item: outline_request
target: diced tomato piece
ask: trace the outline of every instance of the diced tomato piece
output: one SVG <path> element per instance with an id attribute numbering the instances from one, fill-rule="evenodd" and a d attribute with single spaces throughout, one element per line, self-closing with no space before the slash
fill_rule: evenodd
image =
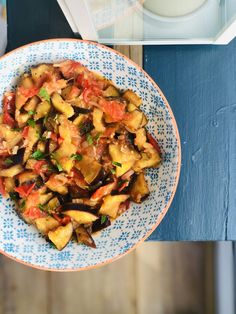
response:
<path id="1" fill-rule="evenodd" d="M 95 201 L 99 200 L 103 197 L 109 194 L 116 188 L 117 182 L 115 181 L 111 183 L 101 187 L 95 191 L 95 194 L 94 192 L 90 199 L 93 201 Z"/>
<path id="2" fill-rule="evenodd" d="M 39 92 L 39 88 L 35 87 L 29 88 L 19 87 L 18 90 L 20 94 L 27 98 L 30 98 L 38 94 Z"/>
<path id="3" fill-rule="evenodd" d="M 12 128 L 14 128 L 15 124 L 15 121 L 11 115 L 6 111 L 4 111 L 3 114 L 3 123 L 8 125 Z"/>
<path id="4" fill-rule="evenodd" d="M 89 102 L 91 97 L 93 96 L 97 96 L 96 97 L 101 95 L 101 90 L 98 88 L 94 86 L 87 88 L 85 88 L 82 94 L 84 102 L 87 103 Z"/>
<path id="5" fill-rule="evenodd" d="M 111 136 L 115 134 L 116 128 L 112 127 L 107 127 L 105 131 L 101 136 L 102 137 L 106 137 L 110 138 Z"/>
<path id="6" fill-rule="evenodd" d="M 66 215 L 63 217 L 63 218 L 58 215 L 59 214 L 53 213 L 55 214 L 52 214 L 54 218 L 55 219 L 62 225 L 66 225 L 71 221 L 71 217 L 70 217 Z"/>
<path id="7" fill-rule="evenodd" d="M 159 145 L 155 138 L 149 133 L 147 131 L 147 138 L 149 142 L 156 150 L 159 154 L 161 154 L 161 150 Z"/>
<path id="8" fill-rule="evenodd" d="M 3 111 L 5 111 L 11 114 L 14 114 L 15 110 L 15 93 L 11 92 L 7 92 L 9 93 L 5 93 L 3 101 Z"/>
<path id="9" fill-rule="evenodd" d="M 3 196 L 7 195 L 6 194 L 4 180 L 1 176 L 0 179 L 0 194 Z"/>
<path id="10" fill-rule="evenodd" d="M 25 126 L 22 133 L 22 136 L 25 140 L 28 136 L 29 130 L 29 126 Z"/>
<path id="11" fill-rule="evenodd" d="M 36 207 L 31 207 L 24 212 L 23 215 L 29 218 L 35 220 L 33 219 L 43 218 L 41 217 L 45 217 L 48 215 L 42 211 L 37 207 L 35 206 Z"/>
<path id="12" fill-rule="evenodd" d="M 34 171 L 36 174 L 40 174 L 46 172 L 47 170 L 47 168 L 42 166 L 48 165 L 46 164 L 48 163 L 44 160 L 40 160 L 38 161 L 34 164 Z"/>
<path id="13" fill-rule="evenodd" d="M 52 132 L 51 133 L 50 137 L 53 141 L 57 142 L 57 134 L 56 134 Z"/>
<path id="14" fill-rule="evenodd" d="M 57 140 L 57 141 L 60 146 L 63 142 L 65 140 L 61 137 L 60 136 Z"/>
<path id="15" fill-rule="evenodd" d="M 64 77 L 68 79 L 69 78 L 73 77 L 76 73 L 79 68 L 83 67 L 81 63 L 72 60 L 68 60 L 66 61 L 61 63 L 59 67 Z"/>
<path id="16" fill-rule="evenodd" d="M 112 123 L 113 122 L 118 122 L 122 120 L 126 117 L 125 106 L 125 104 L 119 102 L 114 100 L 112 101 L 107 101 L 103 99 L 102 98 L 99 102 L 99 105 L 105 114 L 107 114 L 110 118 Z"/>
<path id="17" fill-rule="evenodd" d="M 14 190 L 19 193 L 19 194 L 21 198 L 25 198 L 29 196 L 29 195 L 32 191 L 34 188 L 36 184 L 37 183 L 33 183 L 31 184 L 23 184 L 20 186 L 15 188 Z"/>
<path id="18" fill-rule="evenodd" d="M 129 184 L 129 181 L 124 181 L 126 182 L 123 182 L 118 190 L 120 192 L 126 188 Z"/>

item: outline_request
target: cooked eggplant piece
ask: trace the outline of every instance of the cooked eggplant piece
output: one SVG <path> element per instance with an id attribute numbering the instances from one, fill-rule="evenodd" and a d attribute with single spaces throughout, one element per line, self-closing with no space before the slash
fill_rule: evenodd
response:
<path id="1" fill-rule="evenodd" d="M 35 127 L 29 126 L 28 135 L 28 141 L 27 146 L 25 150 L 23 161 L 24 164 L 29 158 L 32 152 L 33 147 L 39 139 L 41 129 L 39 125 L 35 125 Z"/>
<path id="2" fill-rule="evenodd" d="M 18 84 L 26 89 L 29 89 L 33 87 L 34 87 L 34 83 L 31 76 L 27 75 L 23 75 L 20 81 L 20 84 Z"/>
<path id="3" fill-rule="evenodd" d="M 34 81 L 37 82 L 42 78 L 43 78 L 43 77 L 46 73 L 51 72 L 54 70 L 52 65 L 48 64 L 41 64 L 41 65 L 34 67 L 31 68 L 31 74 Z"/>
<path id="4" fill-rule="evenodd" d="M 69 142 L 65 141 L 63 141 L 63 142 L 60 146 L 53 154 L 53 158 L 58 162 L 62 169 L 68 173 L 70 172 L 74 165 L 74 160 L 70 157 L 74 154 L 75 154 L 77 149 L 76 146 Z"/>
<path id="5" fill-rule="evenodd" d="M 60 205 L 60 210 L 63 211 L 71 210 L 76 211 L 88 212 L 89 213 L 94 214 L 98 211 L 98 207 L 94 206 L 91 206 L 80 203 L 62 203 L 61 207 Z"/>
<path id="6" fill-rule="evenodd" d="M 92 121 L 89 119 L 85 119 L 87 120 L 82 120 L 80 124 L 78 125 L 77 123 L 75 124 L 79 126 L 80 134 L 82 136 L 88 133 L 94 129 L 94 127 Z"/>
<path id="7" fill-rule="evenodd" d="M 98 219 L 99 218 L 95 215 L 91 213 L 83 211 L 73 210 L 66 210 L 68 211 L 63 211 L 63 215 L 64 214 L 70 217 L 75 221 L 80 224 L 88 224 L 93 222 L 94 221 Z"/>
<path id="8" fill-rule="evenodd" d="M 51 190 L 60 194 L 65 195 L 68 193 L 68 189 L 66 185 L 67 181 L 67 178 L 62 174 L 54 175 L 54 174 L 50 176 L 49 180 L 45 183 L 46 187 L 47 187 Z"/>
<path id="9" fill-rule="evenodd" d="M 77 238 L 78 243 L 81 243 L 93 248 L 96 248 L 96 245 L 92 237 L 87 230 L 83 226 L 79 226 L 79 227 L 75 229 L 75 231 Z"/>
<path id="10" fill-rule="evenodd" d="M 103 111 L 97 108 L 94 108 L 93 113 L 93 124 L 95 128 L 96 131 L 99 132 L 103 132 L 105 131 L 105 127 L 103 121 Z"/>
<path id="11" fill-rule="evenodd" d="M 88 114 L 92 112 L 92 110 L 87 108 L 75 107 L 74 108 L 75 116 L 73 117 L 75 118 L 76 115 L 77 116 L 81 114 L 85 115 L 83 114 Z"/>
<path id="12" fill-rule="evenodd" d="M 72 199 L 79 198 L 87 198 L 89 197 L 89 193 L 88 189 L 84 189 L 76 185 L 72 186 L 69 186 L 69 194 L 70 194 Z"/>
<path id="13" fill-rule="evenodd" d="M 41 194 L 39 196 L 39 200 L 41 205 L 45 205 L 53 196 L 54 195 L 50 192 L 51 193 Z"/>
<path id="14" fill-rule="evenodd" d="M 24 110 L 29 111 L 35 111 L 35 110 L 37 106 L 40 102 L 40 99 L 36 96 L 34 96 L 28 100 L 24 106 Z"/>
<path id="15" fill-rule="evenodd" d="M 106 97 L 120 97 L 119 91 L 118 90 L 115 86 L 111 85 L 107 88 L 107 89 L 103 91 L 103 96 Z"/>
<path id="16" fill-rule="evenodd" d="M 59 227 L 59 222 L 57 220 L 50 216 L 46 217 L 44 217 L 35 219 L 34 221 L 37 228 L 42 234 L 47 235 L 49 231 L 50 231 L 58 227 Z"/>
<path id="17" fill-rule="evenodd" d="M 80 89 L 77 87 L 73 85 L 70 85 L 66 87 L 62 90 L 61 95 L 63 98 L 63 99 L 67 101 L 72 100 L 79 96 L 80 94 Z"/>
<path id="18" fill-rule="evenodd" d="M 55 114 L 50 114 L 45 120 L 44 124 L 47 130 L 55 133 L 58 133 L 58 126 L 57 115 Z"/>
<path id="19" fill-rule="evenodd" d="M 144 173 L 140 172 L 142 173 L 139 173 L 135 181 L 132 185 L 130 192 L 131 200 L 132 200 L 137 203 L 141 203 L 149 194 L 150 193 L 149 190 L 147 183 L 145 179 Z"/>
<path id="20" fill-rule="evenodd" d="M 25 150 L 25 148 L 22 148 L 18 150 L 16 155 L 13 155 L 9 158 L 12 160 L 12 164 L 14 165 L 17 164 L 21 164 L 23 163 L 23 159 Z"/>
<path id="21" fill-rule="evenodd" d="M 139 148 L 137 149 L 141 150 L 143 149 L 143 145 L 146 143 L 147 139 L 146 134 L 146 130 L 143 128 L 142 128 L 136 131 L 138 132 L 135 133 L 135 137 L 134 144 Z"/>
<path id="22" fill-rule="evenodd" d="M 93 222 L 92 227 L 92 233 L 97 232 L 105 228 L 106 228 L 111 225 L 111 222 L 109 216 L 103 215 L 98 217 L 100 218 L 98 219 L 97 220 Z"/>
<path id="23" fill-rule="evenodd" d="M 47 101 L 45 100 L 43 101 L 37 105 L 36 112 L 34 116 L 34 120 L 36 121 L 42 118 L 43 118 L 49 114 L 51 107 L 50 103 Z"/>
<path id="24" fill-rule="evenodd" d="M 128 130 L 128 131 L 132 132 L 136 132 L 142 125 L 143 118 L 144 114 L 140 111 L 138 110 L 134 110 L 129 114 L 129 118 L 128 119 L 123 121 L 124 124 Z"/>
<path id="25" fill-rule="evenodd" d="M 127 105 L 127 108 L 128 112 L 132 112 L 136 110 L 137 110 L 137 108 L 134 104 L 130 103 Z"/>
<path id="26" fill-rule="evenodd" d="M 7 169 L 4 169 L 0 170 L 0 176 L 4 177 L 8 177 L 12 178 L 17 175 L 23 171 L 24 171 L 23 167 L 20 165 L 15 165 Z"/>
<path id="27" fill-rule="evenodd" d="M 115 195 L 113 196 L 109 195 L 105 197 L 104 197 L 102 206 L 101 207 L 99 211 L 99 214 L 103 215 L 107 215 L 113 218 L 116 218 L 119 208 L 120 204 L 126 201 L 129 197 L 129 195 L 124 195 L 120 194 L 122 195 Z"/>
<path id="28" fill-rule="evenodd" d="M 112 159 L 113 163 L 116 167 L 116 176 L 119 177 L 121 176 L 129 170 L 131 169 L 134 164 L 140 157 L 139 153 L 133 149 L 132 149 L 128 147 L 124 148 L 119 145 L 111 144 L 109 146 L 109 153 Z"/>
<path id="29" fill-rule="evenodd" d="M 68 103 L 64 101 L 62 97 L 57 93 L 53 93 L 52 98 L 51 96 L 52 103 L 55 108 L 55 109 L 64 114 L 68 118 L 72 117 L 74 114 L 74 110 L 72 106 Z"/>
<path id="30" fill-rule="evenodd" d="M 14 192 L 15 184 L 15 179 L 10 177 L 6 177 L 4 181 L 5 187 L 5 189 L 7 193 Z"/>
<path id="31" fill-rule="evenodd" d="M 7 142 L 6 145 L 8 149 L 11 149 L 16 145 L 22 140 L 22 136 L 20 132 L 12 130 L 9 126 L 5 124 L 1 124 L 0 127 L 0 138 L 5 140 Z"/>
<path id="32" fill-rule="evenodd" d="M 85 155 L 84 155 L 81 161 L 76 161 L 75 166 L 78 170 L 80 170 L 85 180 L 88 184 L 90 184 L 95 181 L 98 176 L 100 173 L 102 167 L 101 164 L 96 161 L 92 158 Z"/>
<path id="33" fill-rule="evenodd" d="M 141 159 L 136 161 L 133 167 L 134 170 L 138 172 L 140 172 L 142 169 L 150 167 L 157 167 L 160 165 L 161 159 L 161 158 L 158 152 L 154 149 L 152 145 L 148 143 L 146 143 L 142 146 L 144 147 L 144 152 L 141 153 Z"/>
<path id="34" fill-rule="evenodd" d="M 19 185 L 22 185 L 24 183 L 30 183 L 35 182 L 38 176 L 38 175 L 31 171 L 25 171 L 23 172 L 18 175 Z"/>
<path id="35" fill-rule="evenodd" d="M 46 211 L 50 212 L 48 213 L 55 211 L 60 205 L 60 203 L 57 197 L 52 197 L 54 198 L 50 199 L 46 206 Z"/>
<path id="36" fill-rule="evenodd" d="M 48 237 L 53 243 L 57 248 L 58 250 L 62 250 L 68 243 L 71 239 L 73 232 L 73 226 L 71 222 L 65 226 L 61 226 L 56 229 L 56 230 L 48 232 Z"/>
<path id="37" fill-rule="evenodd" d="M 136 106 L 137 107 L 138 107 L 142 104 L 142 100 L 137 94 L 130 90 L 128 90 L 123 94 L 123 98 L 125 99 Z"/>

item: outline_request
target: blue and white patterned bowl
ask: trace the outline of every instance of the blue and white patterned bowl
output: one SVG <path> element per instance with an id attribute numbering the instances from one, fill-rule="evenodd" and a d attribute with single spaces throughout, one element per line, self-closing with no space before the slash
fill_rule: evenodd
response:
<path id="1" fill-rule="evenodd" d="M 33 65 L 44 63 L 56 62 L 66 59 L 73 59 L 81 62 L 90 69 L 99 72 L 107 78 L 115 82 L 117 86 L 123 89 L 131 88 L 142 97 L 143 101 L 142 109 L 149 119 L 148 128 L 153 135 L 157 138 L 163 153 L 163 163 L 159 169 L 151 169 L 147 171 L 147 175 L 151 192 L 150 197 L 141 205 L 132 204 L 131 208 L 116 220 L 112 225 L 95 236 L 97 250 L 71 242 L 64 250 L 60 252 L 50 246 L 34 227 L 26 225 L 17 215 L 12 200 L 0 198 L 0 252 L 11 258 L 30 266 L 45 270 L 68 271 L 87 269 L 106 264 L 122 256 L 133 249 L 139 243 L 145 240 L 158 225 L 161 221 L 168 209 L 175 193 L 179 177 L 181 156 L 180 141 L 177 126 L 172 112 L 163 94 L 151 78 L 138 66 L 126 57 L 111 49 L 95 43 L 70 39 L 57 39 L 33 43 L 15 50 L 0 59 L 0 99 L 5 92 L 15 88 L 19 76 Z"/>

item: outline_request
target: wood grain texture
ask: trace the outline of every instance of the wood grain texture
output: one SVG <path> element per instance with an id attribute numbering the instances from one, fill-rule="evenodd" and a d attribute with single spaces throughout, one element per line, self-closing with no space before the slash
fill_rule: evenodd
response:
<path id="1" fill-rule="evenodd" d="M 135 253 L 131 253 L 127 257 L 107 266 L 97 269 L 89 271 L 69 274 L 50 274 L 51 278 L 52 294 L 51 302 L 52 308 L 50 313 L 55 314 L 64 314 L 62 313 L 72 314 L 76 313 L 79 308 L 80 313 L 93 313 L 94 311 L 98 314 L 108 313 L 111 314 L 136 314 L 136 287 L 135 282 L 136 278 L 135 269 Z"/>
<path id="2" fill-rule="evenodd" d="M 208 273 L 212 266 L 213 247 L 209 243 L 207 252 L 205 243 L 145 243 L 132 253 L 113 263 L 98 269 L 74 273 L 53 273 L 40 271 L 23 266 L 0 255 L 0 314 L 23 314 L 27 313 L 36 314 L 70 314 L 79 313 L 88 314 L 92 313 L 103 314 L 215 314 L 212 310 L 214 302 L 213 281 Z"/>
<path id="3" fill-rule="evenodd" d="M 19 264 L 6 258 L 1 256 L 0 259 L 0 276 L 1 280 L 0 289 L 0 314 L 23 314 L 28 313 L 37 314 L 41 314 L 43 313 L 48 314 L 48 302 L 49 304 L 48 295 L 48 288 L 47 273 L 42 271 L 36 270 Z"/>
<path id="4" fill-rule="evenodd" d="M 235 122 L 236 116 L 236 77 L 235 73 L 236 55 L 236 39 L 227 46 L 148 46 L 144 48 L 144 68 L 158 84 L 166 96 L 174 112 L 180 132 L 182 147 L 182 165 L 180 181 L 176 195 L 171 207 L 161 224 L 151 236 L 149 240 L 236 240 L 236 192 L 236 126 Z"/>

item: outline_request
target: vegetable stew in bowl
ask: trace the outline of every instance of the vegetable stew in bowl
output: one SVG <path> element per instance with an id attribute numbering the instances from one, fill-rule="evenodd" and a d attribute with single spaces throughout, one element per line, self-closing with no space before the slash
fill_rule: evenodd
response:
<path id="1" fill-rule="evenodd" d="M 129 208 L 131 201 L 141 204 L 150 192 L 145 177 L 145 169 L 159 166 L 161 162 L 161 152 L 158 144 L 152 135 L 145 128 L 148 120 L 140 108 L 143 100 L 131 90 L 121 91 L 110 81 L 89 70 L 79 62 L 67 60 L 57 64 L 41 64 L 34 67 L 20 78 L 16 91 L 5 93 L 3 101 L 3 112 L 0 119 L 0 191 L 3 196 L 10 197 L 15 201 L 18 215 L 26 222 L 35 226 L 58 250 L 62 250 L 72 238 L 87 246 L 96 247 L 92 234 L 109 226 L 111 222 Z"/>

